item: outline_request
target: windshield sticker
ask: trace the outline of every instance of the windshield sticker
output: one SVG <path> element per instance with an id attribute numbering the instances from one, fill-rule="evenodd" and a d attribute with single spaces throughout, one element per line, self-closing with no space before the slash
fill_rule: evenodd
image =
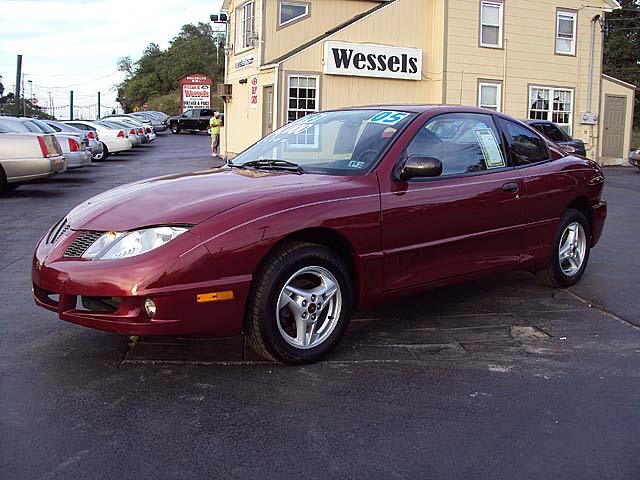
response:
<path id="1" fill-rule="evenodd" d="M 313 124 L 307 123 L 301 123 L 295 122 L 287 125 L 283 127 L 276 132 L 277 136 L 284 135 L 293 135 L 300 134 L 304 132 L 313 126 Z"/>
<path id="2" fill-rule="evenodd" d="M 365 162 L 361 161 L 351 161 L 348 163 L 348 167 L 352 168 L 356 168 L 360 169 L 364 167 L 365 166 Z"/>
<path id="3" fill-rule="evenodd" d="M 394 125 L 398 123 L 411 114 L 404 112 L 388 111 L 384 111 L 378 113 L 372 117 L 368 121 L 369 123 L 373 123 L 385 125 Z"/>
<path id="4" fill-rule="evenodd" d="M 475 129 L 474 131 L 483 154 L 487 168 L 488 169 L 492 169 L 504 167 L 506 164 L 495 136 L 492 130 L 488 128 L 483 128 L 479 129 Z"/>
<path id="5" fill-rule="evenodd" d="M 297 120 L 296 123 L 312 123 L 320 120 L 329 114 L 327 113 L 329 112 L 322 112 L 324 113 L 319 113 L 309 114 Z"/>

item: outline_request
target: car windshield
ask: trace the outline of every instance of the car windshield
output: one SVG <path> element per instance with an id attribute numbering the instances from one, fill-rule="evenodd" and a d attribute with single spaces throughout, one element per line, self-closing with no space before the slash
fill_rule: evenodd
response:
<path id="1" fill-rule="evenodd" d="M 366 109 L 368 110 L 345 110 L 310 114 L 288 124 L 264 138 L 232 160 L 231 166 L 241 166 L 246 163 L 255 167 L 256 161 L 287 162 L 300 166 L 305 173 L 313 173 L 354 176 L 366 173 L 377 161 L 403 128 L 414 119 L 416 115 L 408 112 Z"/>

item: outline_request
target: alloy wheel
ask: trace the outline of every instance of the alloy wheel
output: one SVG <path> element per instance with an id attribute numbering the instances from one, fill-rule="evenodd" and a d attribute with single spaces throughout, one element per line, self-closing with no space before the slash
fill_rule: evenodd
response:
<path id="1" fill-rule="evenodd" d="M 559 244 L 558 257 L 560 268 L 564 274 L 571 277 L 577 274 L 580 270 L 584 262 L 587 246 L 587 239 L 585 231 L 581 224 L 577 222 L 573 222 L 566 227 L 561 237 Z"/>
<path id="2" fill-rule="evenodd" d="M 342 294 L 339 283 L 336 278 L 328 269 L 318 266 L 308 266 L 297 271 L 286 281 L 279 295 L 276 310 L 276 318 L 278 329 L 284 340 L 293 347 L 306 350 L 314 348 L 326 341 L 337 326 L 342 308 Z"/>

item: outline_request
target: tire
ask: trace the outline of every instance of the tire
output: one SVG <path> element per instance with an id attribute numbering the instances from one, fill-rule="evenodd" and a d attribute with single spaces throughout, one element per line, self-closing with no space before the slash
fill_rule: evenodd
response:
<path id="1" fill-rule="evenodd" d="M 553 245 L 553 252 L 550 265 L 536 273 L 539 279 L 547 285 L 558 288 L 565 288 L 574 285 L 580 281 L 587 267 L 590 255 L 591 243 L 590 225 L 583 213 L 573 209 L 568 209 L 561 218 Z M 577 236 L 573 242 L 570 238 L 571 231 L 577 232 Z M 561 249 L 566 251 L 561 263 Z M 567 250 L 565 249 L 572 244 L 576 244 Z"/>
<path id="2" fill-rule="evenodd" d="M 13 191 L 19 187 L 20 185 L 16 183 L 8 183 L 6 175 L 2 167 L 0 167 L 0 193 L 8 192 Z"/>
<path id="3" fill-rule="evenodd" d="M 101 161 L 105 160 L 109 157 L 110 153 L 108 149 L 108 148 L 104 142 L 101 142 L 103 148 L 103 152 L 101 154 L 97 154 L 92 160 Z"/>
<path id="4" fill-rule="evenodd" d="M 174 123 L 172 124 L 171 124 L 169 128 L 173 135 L 174 134 L 179 134 L 180 132 L 180 128 L 178 124 Z"/>
<path id="5" fill-rule="evenodd" d="M 335 347 L 348 327 L 353 303 L 351 276 L 343 260 L 333 251 L 323 246 L 304 242 L 291 242 L 283 245 L 275 250 L 256 274 L 253 292 L 247 313 L 247 331 L 249 343 L 258 354 L 266 359 L 289 364 L 307 364 L 319 360 Z M 305 338 L 306 345 L 296 343 L 301 338 Z M 332 295 L 332 283 L 337 287 Z M 283 305 L 279 310 L 277 305 Z M 295 289 L 296 293 L 288 289 Z M 304 325 L 303 330 L 298 327 Z"/>

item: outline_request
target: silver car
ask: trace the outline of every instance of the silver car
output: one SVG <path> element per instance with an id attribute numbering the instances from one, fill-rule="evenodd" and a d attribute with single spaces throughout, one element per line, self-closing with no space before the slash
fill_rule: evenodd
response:
<path id="1" fill-rule="evenodd" d="M 80 168 L 91 164 L 91 153 L 87 150 L 86 145 L 82 144 L 73 136 L 57 132 L 53 129 L 39 120 L 29 118 L 3 117 L 7 122 L 13 126 L 12 132 L 21 133 L 42 133 L 54 135 L 58 141 L 67 160 L 67 169 Z"/>
<path id="2" fill-rule="evenodd" d="M 62 155 L 62 151 L 58 141 L 55 136 L 46 134 L 37 134 L 29 132 L 17 133 L 13 131 L 13 122 L 7 121 L 5 117 L 0 117 L 0 192 L 13 190 L 23 183 L 47 177 L 66 170 L 66 158 Z"/>
<path id="3" fill-rule="evenodd" d="M 48 120 L 42 120 L 44 122 L 57 132 L 63 133 L 76 136 L 84 141 L 92 155 L 92 160 L 98 160 L 102 158 L 104 149 L 97 132 L 82 130 L 71 125 L 56 121 Z"/>
<path id="4" fill-rule="evenodd" d="M 136 112 L 128 114 L 127 115 L 141 121 L 150 121 L 154 131 L 158 133 L 166 131 L 168 127 L 167 120 L 160 117 L 151 113 L 152 112 Z"/>

